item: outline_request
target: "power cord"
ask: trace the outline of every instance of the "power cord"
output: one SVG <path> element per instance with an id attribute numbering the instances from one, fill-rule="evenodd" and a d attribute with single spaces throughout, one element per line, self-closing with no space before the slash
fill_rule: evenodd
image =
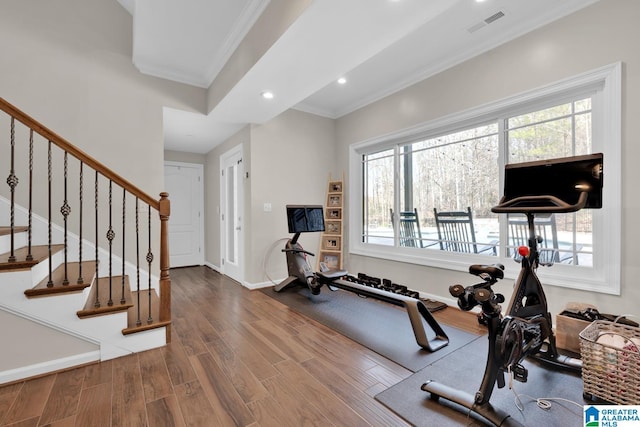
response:
<path id="1" fill-rule="evenodd" d="M 515 406 L 522 412 L 524 412 L 524 405 L 522 402 L 521 397 L 527 398 L 532 401 L 535 401 L 537 406 L 541 409 L 546 410 L 550 410 L 552 406 L 551 401 L 559 401 L 566 402 L 572 404 L 576 406 L 582 410 L 583 405 L 571 400 L 563 398 L 557 397 L 553 397 L 535 398 L 531 396 L 525 394 L 521 394 L 517 393 L 513 385 L 514 374 L 511 370 L 511 364 L 508 368 L 509 384 L 509 389 L 513 392 L 515 397 L 514 402 Z"/>

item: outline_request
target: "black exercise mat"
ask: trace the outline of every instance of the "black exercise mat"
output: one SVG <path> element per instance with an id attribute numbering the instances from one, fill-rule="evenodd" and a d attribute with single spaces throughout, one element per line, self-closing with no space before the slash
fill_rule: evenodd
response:
<path id="1" fill-rule="evenodd" d="M 478 390 L 483 376 L 488 343 L 487 336 L 482 336 L 388 389 L 378 394 L 375 398 L 414 426 L 480 426 L 484 424 L 473 418 L 469 419 L 466 414 L 455 409 L 460 407 L 443 399 L 438 402 L 430 399 L 430 394 L 421 390 L 421 385 L 431 379 L 449 386 L 453 386 L 473 395 Z M 521 395 L 528 395 L 534 398 L 557 397 L 570 400 L 581 405 L 585 404 L 582 396 L 583 384 L 580 375 L 556 369 L 547 365 L 526 359 L 523 364 L 529 371 L 528 381 L 524 383 L 513 381 L 513 388 L 519 394 L 525 410 L 521 412 L 515 407 L 513 390 L 509 390 L 508 385 L 501 389 L 495 387 L 489 403 L 509 414 L 513 418 L 526 426 L 575 426 L 582 425 L 583 408 L 567 402 L 551 400 L 551 408 L 547 410 L 540 409 L 533 400 Z"/>
<path id="2" fill-rule="evenodd" d="M 414 372 L 421 369 L 471 341 L 478 336 L 446 325 L 440 325 L 450 339 L 448 345 L 434 352 L 430 352 L 421 348 L 417 343 L 406 311 L 387 303 L 361 297 L 353 293 L 343 290 L 331 291 L 324 287 L 319 295 L 312 295 L 307 287 L 295 287 L 276 292 L 271 288 L 262 288 L 264 293 L 302 314 L 317 321 Z M 425 324 L 425 329 L 429 338 L 435 335 L 429 326 Z"/>

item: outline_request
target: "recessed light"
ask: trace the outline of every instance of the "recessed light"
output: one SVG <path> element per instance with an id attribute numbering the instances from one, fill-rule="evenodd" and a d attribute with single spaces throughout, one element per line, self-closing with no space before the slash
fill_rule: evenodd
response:
<path id="1" fill-rule="evenodd" d="M 337 81 L 337 83 L 342 85 L 346 83 L 347 81 L 345 77 L 340 77 Z"/>
<path id="2" fill-rule="evenodd" d="M 261 96 L 266 99 L 273 99 L 274 97 L 274 96 L 273 92 L 269 91 L 265 91 L 261 93 Z"/>

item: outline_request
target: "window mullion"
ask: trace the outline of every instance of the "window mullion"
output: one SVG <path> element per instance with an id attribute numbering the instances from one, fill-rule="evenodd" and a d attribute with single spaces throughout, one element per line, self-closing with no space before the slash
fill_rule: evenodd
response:
<path id="1" fill-rule="evenodd" d="M 394 204 L 393 211 L 396 212 L 393 219 L 394 223 L 394 246 L 400 246 L 399 237 L 399 221 L 401 205 L 401 185 L 400 178 L 401 174 L 400 172 L 401 168 L 400 151 L 400 146 L 396 145 L 394 148 Z"/>
<path id="2" fill-rule="evenodd" d="M 509 158 L 508 145 L 508 125 L 507 127 L 508 118 L 501 117 L 497 120 L 498 128 L 498 159 L 499 183 L 500 193 L 503 194 L 504 184 L 504 170 Z M 508 226 L 507 215 L 498 215 L 499 233 L 499 238 L 500 242 L 499 247 L 499 252 L 498 257 L 508 257 Z"/>

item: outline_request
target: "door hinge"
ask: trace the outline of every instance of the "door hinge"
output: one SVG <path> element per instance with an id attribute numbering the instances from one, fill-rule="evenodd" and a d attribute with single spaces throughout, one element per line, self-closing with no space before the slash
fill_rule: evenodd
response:
<path id="1" fill-rule="evenodd" d="M 224 265 L 225 261 L 224 263 L 224 258 L 221 259 L 221 264 Z"/>

